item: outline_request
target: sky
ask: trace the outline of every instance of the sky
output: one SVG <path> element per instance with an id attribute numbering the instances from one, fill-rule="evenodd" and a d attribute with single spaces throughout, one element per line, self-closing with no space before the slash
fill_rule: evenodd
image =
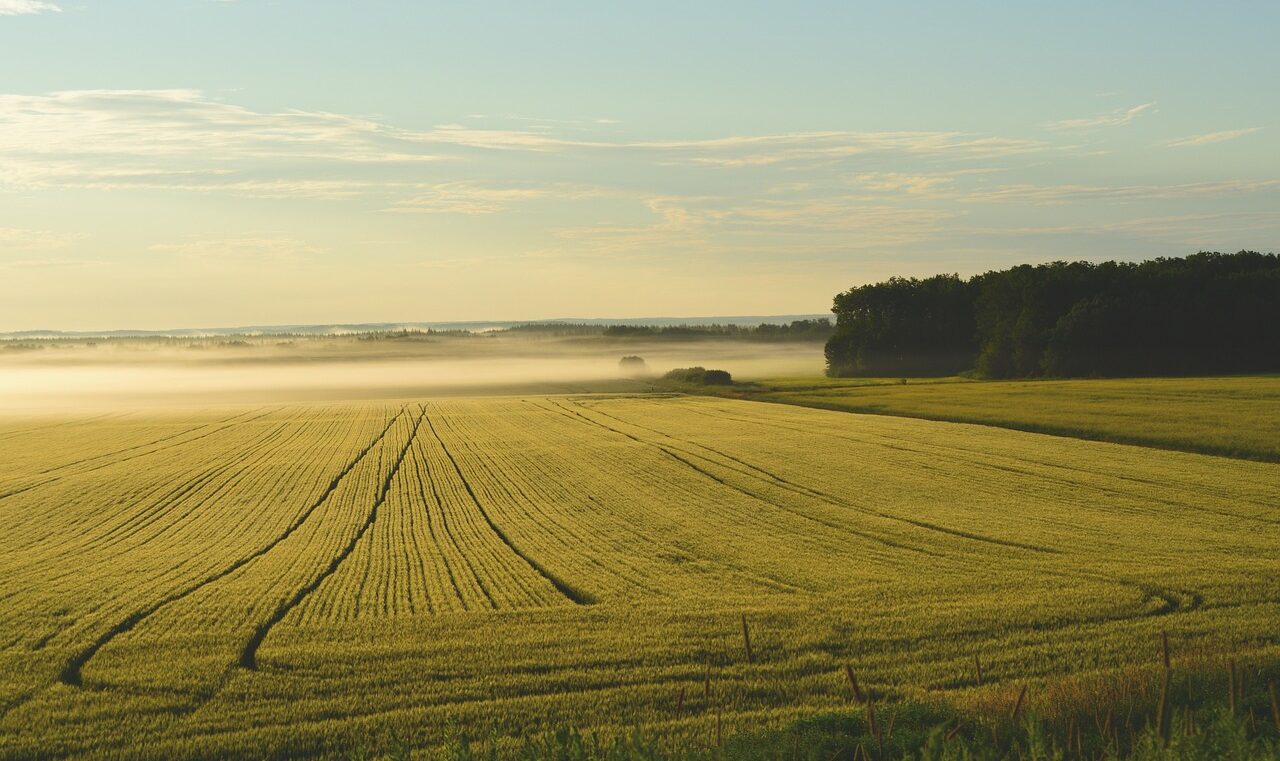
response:
<path id="1" fill-rule="evenodd" d="M 1280 250 L 1280 2 L 717 2 L 410 2 L 406 0 L 0 0 L 0 330 L 165 328 L 314 323 L 819 313 L 839 290 L 897 275 L 972 274 L 1026 262 L 1152 258 L 1212 250 Z"/>

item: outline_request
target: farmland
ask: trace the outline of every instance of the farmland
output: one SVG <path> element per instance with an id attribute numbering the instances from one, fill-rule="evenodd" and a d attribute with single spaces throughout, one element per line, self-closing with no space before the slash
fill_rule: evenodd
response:
<path id="1" fill-rule="evenodd" d="M 1021 430 L 1275 462 L 1280 460 L 1280 375 L 1215 377 L 986 381 L 970 381 L 963 378 L 917 379 L 792 377 L 763 379 L 731 392 L 748 398 L 855 412 L 917 417 L 925 419 L 985 424 Z"/>
<path id="2" fill-rule="evenodd" d="M 364 738 L 392 734 L 429 753 L 459 725 L 476 735 L 514 738 L 554 721 L 614 734 L 638 724 L 663 735 L 710 743 L 713 733 L 772 726 L 847 702 L 846 664 L 884 695 L 981 694 L 1015 681 L 1149 663 L 1164 629 L 1180 655 L 1275 656 L 1280 648 L 1280 510 L 1276 465 L 965 425 L 701 397 L 651 395 L 566 395 L 320 403 L 8 418 L 0 426 L 0 676 L 0 757 L 231 758 L 335 756 Z M 972 670 L 975 655 L 985 662 L 982 684 Z"/>

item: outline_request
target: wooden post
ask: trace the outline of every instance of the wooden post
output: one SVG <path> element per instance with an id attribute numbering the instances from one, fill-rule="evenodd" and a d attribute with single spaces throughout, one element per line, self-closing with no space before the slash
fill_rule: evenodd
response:
<path id="1" fill-rule="evenodd" d="M 851 687 L 853 698 L 858 703 L 864 703 L 864 697 L 859 684 L 853 671 L 850 665 L 846 664 L 845 669 L 846 675 Z"/>

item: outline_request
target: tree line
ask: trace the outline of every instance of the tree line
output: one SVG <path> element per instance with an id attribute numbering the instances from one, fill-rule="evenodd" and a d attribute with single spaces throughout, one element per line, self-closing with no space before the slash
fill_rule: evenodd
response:
<path id="1" fill-rule="evenodd" d="M 734 324 L 649 326 L 639 325 L 609 325 L 603 329 L 602 335 L 613 338 L 636 338 L 682 340 L 691 340 L 711 338 L 735 338 L 765 341 L 824 341 L 832 335 L 833 326 L 829 318 L 797 320 L 781 324 L 763 323 L 755 326 Z"/>
<path id="2" fill-rule="evenodd" d="M 922 279 L 895 277 L 883 282 L 853 288 L 834 297 L 835 328 L 826 345 L 827 374 L 833 376 L 932 376 L 972 372 L 991 378 L 1162 375 L 1280 371 L 1280 256 L 1249 251 L 1234 253 L 1203 252 L 1180 258 L 1162 258 L 1141 262 L 1063 262 L 1017 266 L 964 279 L 952 273 Z"/>

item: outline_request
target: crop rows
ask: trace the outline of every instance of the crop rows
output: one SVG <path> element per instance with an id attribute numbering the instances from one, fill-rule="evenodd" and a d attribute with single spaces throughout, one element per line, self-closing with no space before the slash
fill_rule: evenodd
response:
<path id="1" fill-rule="evenodd" d="M 669 734 L 703 736 L 713 718 L 745 726 L 778 721 L 843 701 L 842 668 L 853 663 L 876 690 L 977 690 L 966 665 L 982 652 L 991 680 L 1124 665 L 1144 659 L 1155 633 L 1167 628 L 1186 651 L 1250 653 L 1278 647 L 1280 525 L 1278 466 L 982 428 L 710 399 L 596 396 L 333 404 L 202 413 L 127 415 L 0 427 L 0 457 L 15 464 L 0 479 L 0 675 L 0 758 L 137 755 L 158 758 L 333 754 L 359 734 L 393 729 L 424 747 L 437 745 L 450 722 L 514 736 L 552 717 L 607 731 L 642 722 Z M 754 658 L 746 662 L 740 626 L 744 613 L 754 628 Z"/>

